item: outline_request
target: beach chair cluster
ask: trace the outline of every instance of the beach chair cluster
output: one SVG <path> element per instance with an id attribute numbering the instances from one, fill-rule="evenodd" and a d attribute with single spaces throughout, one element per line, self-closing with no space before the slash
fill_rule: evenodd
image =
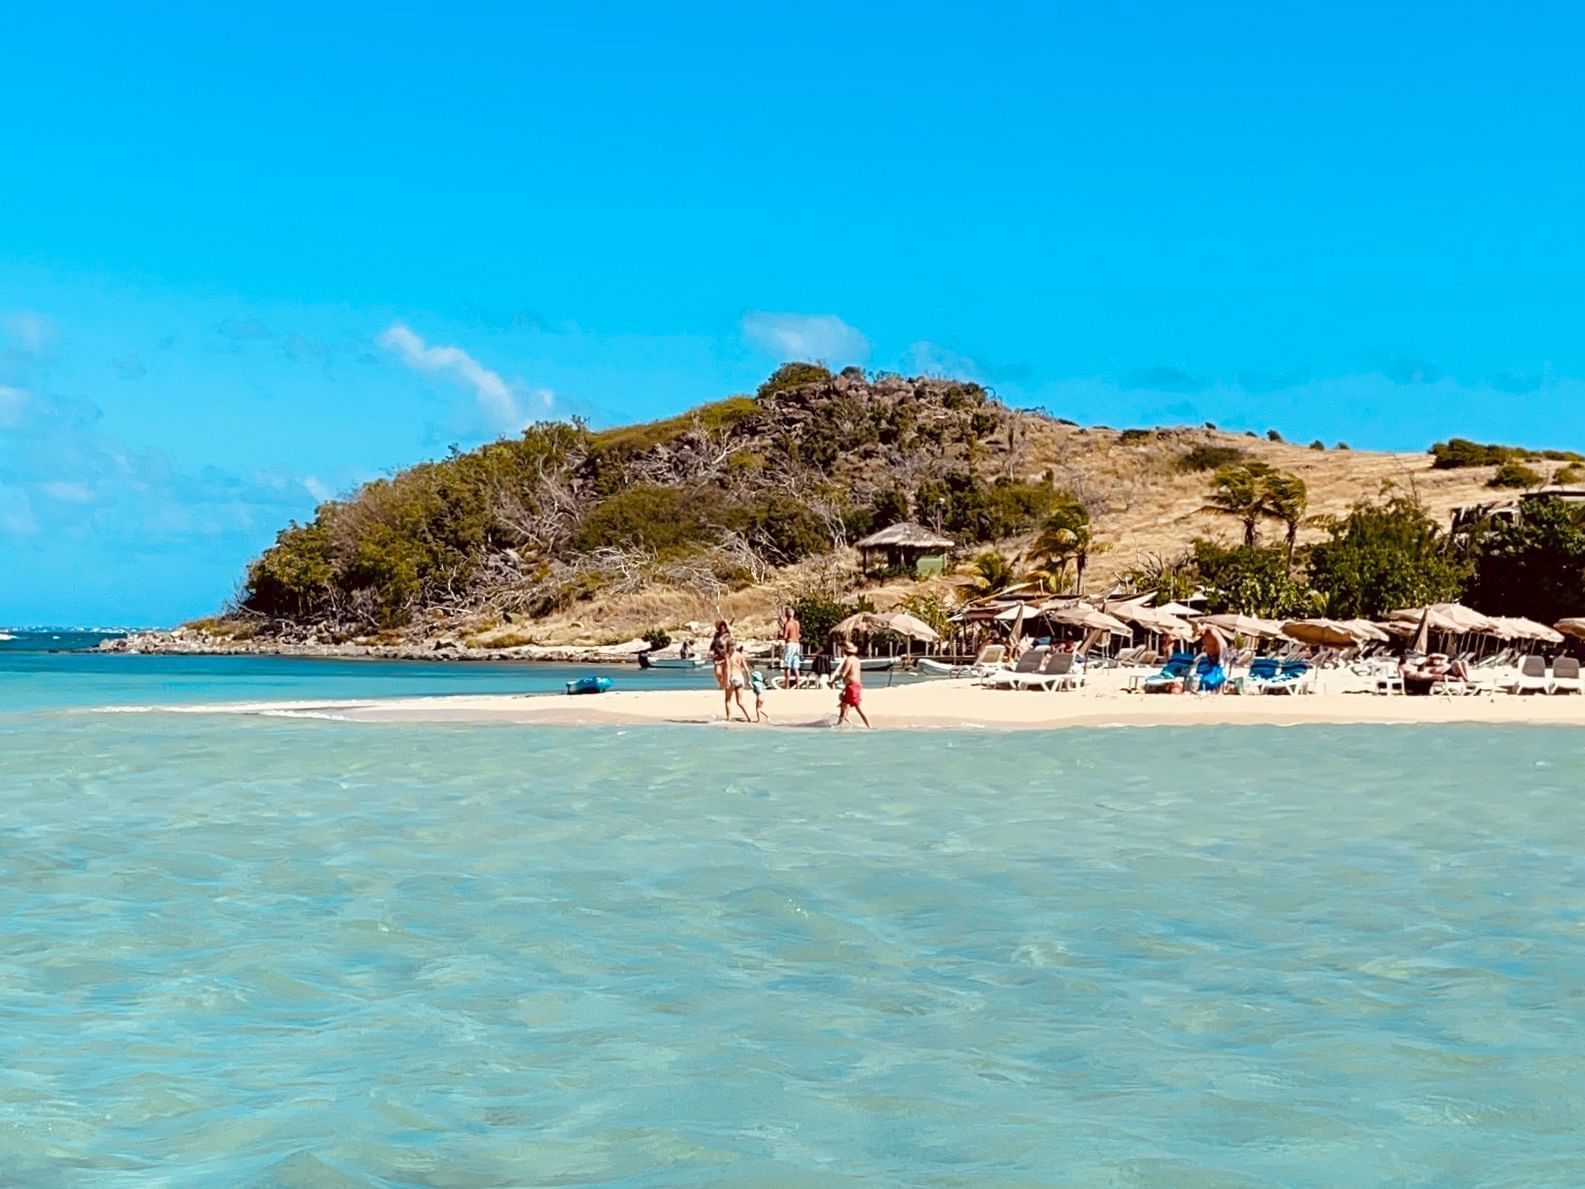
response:
<path id="1" fill-rule="evenodd" d="M 1083 683 L 1082 668 L 1075 663 L 1076 658 L 1074 653 L 1042 646 L 1032 648 L 1022 656 L 1012 668 L 999 669 L 986 674 L 982 683 L 992 688 L 1003 689 L 1038 689 L 1050 691 L 1075 688 Z"/>
<path id="2" fill-rule="evenodd" d="M 1585 693 L 1585 683 L 1582 679 L 1581 662 L 1574 657 L 1560 656 L 1553 661 L 1549 670 L 1546 658 L 1532 654 L 1520 658 L 1516 674 L 1506 688 L 1514 694 L 1537 693 L 1546 694 Z"/>
<path id="3" fill-rule="evenodd" d="M 1248 694 L 1294 694 L 1314 692 L 1315 666 L 1310 660 L 1299 658 L 1254 657 L 1249 660 L 1247 671 L 1234 687 L 1240 692 Z M 1207 693 L 1218 693 L 1227 682 L 1228 674 L 1224 669 L 1207 658 L 1184 651 L 1172 653 L 1159 671 L 1144 679 L 1140 686 L 1146 693 L 1163 693 L 1181 689 Z"/>

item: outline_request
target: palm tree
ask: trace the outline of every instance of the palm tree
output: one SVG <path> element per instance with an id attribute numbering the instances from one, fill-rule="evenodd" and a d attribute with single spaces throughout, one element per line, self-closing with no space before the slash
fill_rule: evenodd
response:
<path id="1" fill-rule="evenodd" d="M 1290 472 L 1275 472 L 1265 476 L 1265 511 L 1267 515 L 1282 522 L 1286 529 L 1286 561 L 1287 567 L 1291 572 L 1298 530 L 1307 513 L 1307 487 L 1302 479 Z"/>
<path id="2" fill-rule="evenodd" d="M 961 584 L 961 590 L 969 601 L 991 597 L 1014 585 L 1018 578 L 1018 573 L 1012 562 L 994 551 L 987 551 L 974 559 L 970 566 L 971 577 Z"/>
<path id="3" fill-rule="evenodd" d="M 1034 546 L 1035 552 L 1046 560 L 1043 574 L 1058 581 L 1064 580 L 1070 563 L 1075 567 L 1075 593 L 1083 594 L 1084 575 L 1088 557 L 1096 548 L 1088 510 L 1081 501 L 1070 493 L 1063 492 L 1059 497 L 1055 507 L 1043 524 Z"/>
<path id="4" fill-rule="evenodd" d="M 1264 463 L 1251 462 L 1224 466 L 1214 473 L 1210 501 L 1204 510 L 1220 512 L 1238 519 L 1244 527 L 1244 547 L 1256 545 L 1258 521 L 1267 513 L 1266 481 L 1272 469 Z"/>

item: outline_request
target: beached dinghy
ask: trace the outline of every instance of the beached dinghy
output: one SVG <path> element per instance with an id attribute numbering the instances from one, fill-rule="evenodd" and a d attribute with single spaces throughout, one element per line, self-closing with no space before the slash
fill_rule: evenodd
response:
<path id="1" fill-rule="evenodd" d="M 656 657 L 643 653 L 639 653 L 639 663 L 642 668 L 686 670 L 692 670 L 705 666 L 710 662 L 704 657 Z"/>
<path id="2" fill-rule="evenodd" d="M 594 676 L 590 675 L 566 683 L 566 691 L 568 695 L 596 694 L 609 691 L 613 685 L 612 679 L 607 676 Z"/>

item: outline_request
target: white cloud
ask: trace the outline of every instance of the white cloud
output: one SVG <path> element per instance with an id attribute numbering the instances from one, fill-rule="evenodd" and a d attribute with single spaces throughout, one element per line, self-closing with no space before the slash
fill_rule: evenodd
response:
<path id="1" fill-rule="evenodd" d="M 60 503 L 75 504 L 87 504 L 93 501 L 92 491 L 86 483 L 71 481 L 47 481 L 38 486 L 40 493 L 50 499 Z"/>
<path id="2" fill-rule="evenodd" d="M 20 424 L 24 405 L 27 403 L 27 394 L 20 389 L 0 384 L 0 428 L 8 428 Z"/>
<path id="3" fill-rule="evenodd" d="M 903 370 L 908 374 L 971 381 L 979 383 L 984 381 L 981 366 L 973 359 L 940 344 L 923 340 L 911 344 L 905 357 Z"/>
<path id="4" fill-rule="evenodd" d="M 431 374 L 448 376 L 472 389 L 480 413 L 493 430 L 520 430 L 532 420 L 522 409 L 522 398 L 530 398 L 548 410 L 554 403 L 554 394 L 548 389 L 526 390 L 522 385 L 509 383 L 496 372 L 482 365 L 466 351 L 456 346 L 431 345 L 402 322 L 396 322 L 380 335 L 378 342 L 413 369 Z"/>
<path id="5" fill-rule="evenodd" d="M 13 345 L 27 355 L 42 355 L 50 349 L 59 337 L 59 327 L 52 319 L 32 311 L 21 310 L 0 319 L 0 325 Z"/>
<path id="6" fill-rule="evenodd" d="M 743 333 L 750 343 L 779 361 L 819 361 L 836 366 L 859 363 L 868 357 L 871 345 L 865 335 L 834 315 L 751 312 L 743 317 L 741 324 Z"/>
<path id="7" fill-rule="evenodd" d="M 303 486 L 315 500 L 322 503 L 332 498 L 333 493 L 329 487 L 314 476 L 308 476 L 301 480 Z"/>

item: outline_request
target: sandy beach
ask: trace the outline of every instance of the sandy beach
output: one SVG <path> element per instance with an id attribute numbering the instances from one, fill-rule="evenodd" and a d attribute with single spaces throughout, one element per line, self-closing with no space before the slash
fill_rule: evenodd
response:
<path id="1" fill-rule="evenodd" d="M 1107 726 L 1370 724 L 1521 724 L 1585 726 L 1585 697 L 1565 695 L 1380 696 L 1347 672 L 1324 673 L 1313 695 L 1147 695 L 1127 689 L 1129 673 L 1110 669 L 1094 675 L 1082 689 L 1055 692 L 987 689 L 969 680 L 942 680 L 865 688 L 865 707 L 876 729 L 954 729 L 1017 730 Z M 714 690 L 615 690 L 599 695 L 468 695 L 364 701 L 282 701 L 160 708 L 191 712 L 324 718 L 369 724 L 472 723 L 609 726 L 670 724 L 725 727 L 720 697 Z M 731 723 L 732 729 L 829 728 L 836 722 L 836 692 L 812 689 L 767 693 L 768 724 Z"/>

